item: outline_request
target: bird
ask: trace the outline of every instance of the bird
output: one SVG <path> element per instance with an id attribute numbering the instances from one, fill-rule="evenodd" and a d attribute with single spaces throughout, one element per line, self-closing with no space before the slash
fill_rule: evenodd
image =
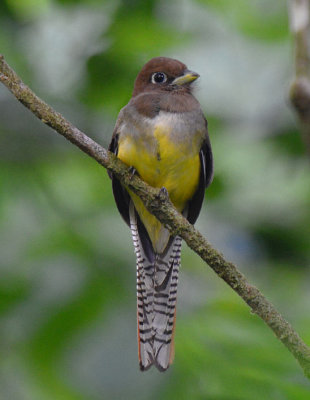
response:
<path id="1" fill-rule="evenodd" d="M 213 179 L 213 159 L 207 124 L 199 103 L 193 94 L 193 83 L 200 75 L 190 70 L 185 64 L 175 59 L 164 57 L 155 57 L 146 63 L 137 76 L 131 98 L 128 104 L 120 110 L 109 147 L 110 151 L 126 164 L 143 180 L 155 188 L 164 188 L 174 206 L 190 223 L 194 224 L 200 212 L 206 189 Z M 141 371 L 146 371 L 153 365 L 161 372 L 166 371 L 174 360 L 174 339 L 178 278 L 180 264 L 182 239 L 178 236 L 172 236 L 167 228 L 160 223 L 146 208 L 140 198 L 128 188 L 122 185 L 113 173 L 109 173 L 116 205 L 121 215 L 131 230 L 136 257 L 137 301 L 137 329 L 139 366 Z"/>

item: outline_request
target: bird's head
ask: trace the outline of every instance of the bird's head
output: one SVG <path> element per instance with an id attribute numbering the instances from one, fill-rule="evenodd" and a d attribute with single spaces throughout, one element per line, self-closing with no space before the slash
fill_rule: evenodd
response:
<path id="1" fill-rule="evenodd" d="M 158 91 L 156 92 L 169 91 L 184 91 L 189 93 L 191 90 L 191 83 L 199 77 L 199 74 L 192 71 L 188 70 L 186 65 L 179 61 L 174 59 L 163 57 L 156 57 L 147 62 L 140 71 L 136 79 L 133 94 L 134 97 L 143 92 Z"/>

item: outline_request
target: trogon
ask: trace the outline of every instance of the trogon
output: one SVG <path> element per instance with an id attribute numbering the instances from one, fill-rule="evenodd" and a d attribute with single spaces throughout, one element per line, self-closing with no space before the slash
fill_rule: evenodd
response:
<path id="1" fill-rule="evenodd" d="M 199 103 L 192 93 L 193 87 L 192 83 L 200 76 L 196 73 L 191 71 L 180 61 L 164 57 L 155 57 L 145 64 L 135 80 L 133 93 L 129 103 L 119 112 L 109 149 L 114 153 L 146 182 L 154 187 L 166 189 L 172 202 L 178 211 L 184 215 L 190 223 L 195 223 L 200 212 L 206 188 L 211 183 L 213 175 L 213 159 L 206 121 Z M 154 364 L 160 371 L 165 371 L 174 360 L 174 345 L 173 341 L 175 324 L 178 275 L 180 265 L 181 237 L 171 236 L 169 232 L 145 207 L 139 197 L 119 182 L 116 177 L 110 174 L 115 201 L 119 211 L 126 223 L 130 226 L 136 255 L 137 285 L 138 355 L 141 370 L 146 370 Z"/>

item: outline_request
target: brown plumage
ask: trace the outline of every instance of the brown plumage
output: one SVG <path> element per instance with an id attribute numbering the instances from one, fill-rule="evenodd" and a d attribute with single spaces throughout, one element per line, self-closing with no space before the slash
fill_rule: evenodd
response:
<path id="1" fill-rule="evenodd" d="M 192 83 L 199 75 L 188 70 L 185 64 L 173 59 L 158 56 L 149 61 L 142 69 L 136 79 L 131 100 L 119 113 L 109 149 L 130 166 L 134 168 L 143 180 L 156 187 L 165 187 L 174 205 L 191 223 L 195 222 L 199 214 L 204 196 L 205 188 L 211 183 L 213 171 L 212 153 L 207 130 L 207 124 L 198 102 L 192 94 Z M 124 219 L 131 229 L 137 260 L 138 335 L 138 350 L 141 370 L 146 370 L 153 364 L 161 371 L 166 370 L 172 362 L 174 354 L 173 343 L 178 273 L 180 262 L 181 238 L 171 236 L 168 230 L 153 216 L 147 211 L 139 198 L 133 193 L 122 186 L 112 174 L 112 187 L 117 206 Z"/>
<path id="2" fill-rule="evenodd" d="M 200 107 L 198 102 L 191 94 L 192 87 L 190 82 L 187 84 L 177 86 L 170 83 L 176 78 L 182 76 L 187 69 L 186 65 L 177 60 L 161 57 L 157 57 L 146 63 L 136 78 L 132 98 L 135 98 L 134 103 L 138 111 L 143 115 L 150 117 L 154 117 L 159 111 L 176 112 L 187 112 Z M 159 86 L 154 84 L 150 79 L 151 75 L 159 71 L 163 71 L 167 76 L 167 81 L 163 84 Z M 198 73 L 194 75 L 198 77 Z M 158 96 L 160 92 L 162 95 Z"/>

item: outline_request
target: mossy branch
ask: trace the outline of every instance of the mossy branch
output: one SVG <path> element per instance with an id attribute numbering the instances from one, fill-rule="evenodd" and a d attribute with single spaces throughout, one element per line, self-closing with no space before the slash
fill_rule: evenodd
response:
<path id="1" fill-rule="evenodd" d="M 302 367 L 306 376 L 310 379 L 310 349 L 302 340 L 294 329 L 256 287 L 250 284 L 234 264 L 228 261 L 215 249 L 207 241 L 172 205 L 165 191 L 151 187 L 130 172 L 129 168 L 112 154 L 83 133 L 47 104 L 35 95 L 21 80 L 0 55 L 0 80 L 12 93 L 24 105 L 42 121 L 77 146 L 103 166 L 115 174 L 120 181 L 138 195 L 142 199 L 148 210 L 152 213 L 170 230 L 172 234 L 181 236 L 192 250 L 196 252 L 249 306 L 253 313 L 257 314 L 273 331 L 278 339 L 287 347 Z"/>

